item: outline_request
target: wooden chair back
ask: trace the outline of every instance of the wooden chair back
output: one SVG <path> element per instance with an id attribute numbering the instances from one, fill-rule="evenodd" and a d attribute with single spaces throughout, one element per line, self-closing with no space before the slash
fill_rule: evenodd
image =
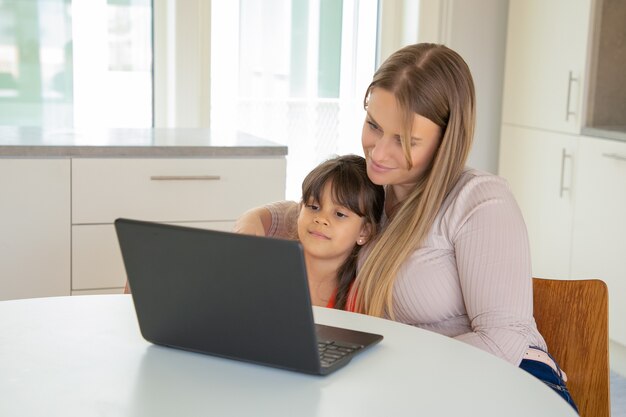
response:
<path id="1" fill-rule="evenodd" d="M 608 292 L 606 284 L 600 280 L 557 280 L 533 278 L 534 308 L 534 316 L 539 330 L 546 342 L 550 353 L 568 376 L 567 387 L 578 407 L 581 417 L 610 417 L 610 380 L 608 326 Z"/>

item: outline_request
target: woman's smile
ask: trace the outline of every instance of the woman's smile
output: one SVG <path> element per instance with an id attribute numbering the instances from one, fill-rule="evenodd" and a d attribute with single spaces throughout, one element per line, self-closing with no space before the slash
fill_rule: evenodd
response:
<path id="1" fill-rule="evenodd" d="M 394 168 L 387 167 L 383 165 L 376 162 L 370 157 L 367 160 L 368 165 L 370 166 L 371 170 L 380 173 L 385 173 L 390 171 Z"/>

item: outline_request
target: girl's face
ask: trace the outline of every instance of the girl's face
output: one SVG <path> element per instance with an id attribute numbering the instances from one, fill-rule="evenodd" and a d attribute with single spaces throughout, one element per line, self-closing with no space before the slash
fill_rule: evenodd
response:
<path id="1" fill-rule="evenodd" d="M 410 154 L 412 165 L 410 169 L 406 160 L 401 139 L 405 131 L 402 112 L 393 94 L 383 89 L 375 88 L 371 91 L 368 102 L 367 113 L 362 133 L 362 143 L 367 163 L 367 172 L 369 177 L 375 184 L 392 186 L 397 199 L 401 201 L 406 197 L 429 166 L 442 137 L 442 129 L 432 121 L 416 113 L 414 114 L 410 141 Z"/>
<path id="2" fill-rule="evenodd" d="M 364 218 L 360 217 L 349 209 L 333 202 L 331 190 L 332 183 L 328 182 L 324 187 L 321 197 L 321 201 L 303 201 L 297 223 L 298 229 L 298 236 L 305 252 L 308 256 L 323 260 L 335 260 L 343 263 L 356 244 L 362 245 L 367 239 L 369 227 L 365 224 Z"/>

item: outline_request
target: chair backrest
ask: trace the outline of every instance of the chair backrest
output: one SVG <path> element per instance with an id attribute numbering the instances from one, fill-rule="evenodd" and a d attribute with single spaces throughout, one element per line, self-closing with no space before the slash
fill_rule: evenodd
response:
<path id="1" fill-rule="evenodd" d="M 608 292 L 606 284 L 600 280 L 557 280 L 533 278 L 534 306 L 534 316 L 539 330 L 546 342 L 550 353 L 556 360 L 568 376 L 567 387 L 578 407 L 581 417 L 610 417 L 610 381 L 608 323 Z"/>

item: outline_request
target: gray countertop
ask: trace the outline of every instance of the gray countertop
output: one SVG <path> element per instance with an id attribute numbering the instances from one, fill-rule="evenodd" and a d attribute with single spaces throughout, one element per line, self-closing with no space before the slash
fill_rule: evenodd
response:
<path id="1" fill-rule="evenodd" d="M 230 134 L 218 134 L 207 129 L 196 128 L 112 129 L 77 130 L 67 129 L 50 129 L 35 127 L 0 126 L 0 157 L 152 157 L 236 157 L 259 156 L 283 156 L 287 154 L 287 147 L 241 132 L 234 132 Z"/>
<path id="2" fill-rule="evenodd" d="M 595 137 L 622 141 L 626 141 L 626 126 L 595 126 L 593 127 L 589 126 L 587 127 L 583 127 L 581 131 L 583 135 L 591 137 Z"/>

